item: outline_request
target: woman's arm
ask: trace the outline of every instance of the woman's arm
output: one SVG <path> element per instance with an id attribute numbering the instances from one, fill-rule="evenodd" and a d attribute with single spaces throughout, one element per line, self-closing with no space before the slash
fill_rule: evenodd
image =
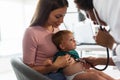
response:
<path id="1" fill-rule="evenodd" d="M 70 64 L 72 60 L 70 59 L 70 55 L 66 55 L 64 56 L 60 56 L 54 61 L 56 62 L 54 62 L 50 65 L 45 66 L 47 65 L 43 66 L 38 66 L 28 65 L 37 71 L 43 74 L 47 74 L 47 73 L 56 71 L 60 68 L 66 67 L 66 66 Z"/>
<path id="2" fill-rule="evenodd" d="M 29 66 L 31 67 L 35 70 L 43 74 L 47 74 L 47 73 L 56 71 L 59 67 L 55 65 L 52 65 L 48 66 Z"/>

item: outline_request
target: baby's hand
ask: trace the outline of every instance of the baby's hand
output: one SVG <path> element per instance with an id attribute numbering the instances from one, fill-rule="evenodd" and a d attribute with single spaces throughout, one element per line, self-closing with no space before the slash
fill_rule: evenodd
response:
<path id="1" fill-rule="evenodd" d="M 46 59 L 48 60 L 45 60 L 43 64 L 46 66 L 51 66 L 53 64 L 51 59 Z"/>

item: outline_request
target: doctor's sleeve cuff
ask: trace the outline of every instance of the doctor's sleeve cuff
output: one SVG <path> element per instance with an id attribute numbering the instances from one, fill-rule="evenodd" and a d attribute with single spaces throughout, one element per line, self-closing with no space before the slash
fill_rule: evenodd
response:
<path id="1" fill-rule="evenodd" d="M 120 72 L 120 56 L 112 56 L 112 59 L 115 65 L 118 69 Z"/>
<path id="2" fill-rule="evenodd" d="M 120 55 L 120 53 L 119 53 L 120 51 L 118 52 L 117 49 L 119 45 L 119 43 L 115 43 L 113 44 L 112 51 L 113 51 L 113 56 L 118 55 L 119 54 Z M 120 50 L 120 47 L 119 47 L 119 50 Z M 118 53 L 118 54 L 117 53 Z"/>
<path id="3" fill-rule="evenodd" d="M 118 44 L 115 51 L 117 56 L 119 56 L 120 56 L 120 44 Z M 120 57 L 119 57 L 119 58 L 120 58 Z"/>

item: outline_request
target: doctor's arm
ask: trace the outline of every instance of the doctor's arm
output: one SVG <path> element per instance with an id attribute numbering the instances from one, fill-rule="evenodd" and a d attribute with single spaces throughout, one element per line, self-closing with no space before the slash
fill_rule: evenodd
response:
<path id="1" fill-rule="evenodd" d="M 84 57 L 86 58 L 82 58 L 84 59 L 89 63 L 93 65 L 93 66 L 100 65 L 106 65 L 107 61 L 107 58 L 103 58 L 99 57 L 101 58 L 91 57 Z M 109 58 L 109 65 L 113 65 L 114 66 L 115 65 L 112 59 L 113 58 Z"/>

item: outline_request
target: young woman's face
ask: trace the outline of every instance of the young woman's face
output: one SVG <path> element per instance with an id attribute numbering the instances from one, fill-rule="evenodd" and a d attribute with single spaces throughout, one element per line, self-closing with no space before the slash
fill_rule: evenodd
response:
<path id="1" fill-rule="evenodd" d="M 62 45 L 63 50 L 67 51 L 72 50 L 76 48 L 76 42 L 72 33 L 67 35 L 66 36 L 63 40 L 61 45 Z"/>
<path id="2" fill-rule="evenodd" d="M 47 23 L 49 26 L 52 26 L 56 28 L 63 22 L 63 19 L 67 10 L 67 7 L 62 7 L 64 8 L 59 8 L 55 10 L 52 11 L 49 16 Z"/>

